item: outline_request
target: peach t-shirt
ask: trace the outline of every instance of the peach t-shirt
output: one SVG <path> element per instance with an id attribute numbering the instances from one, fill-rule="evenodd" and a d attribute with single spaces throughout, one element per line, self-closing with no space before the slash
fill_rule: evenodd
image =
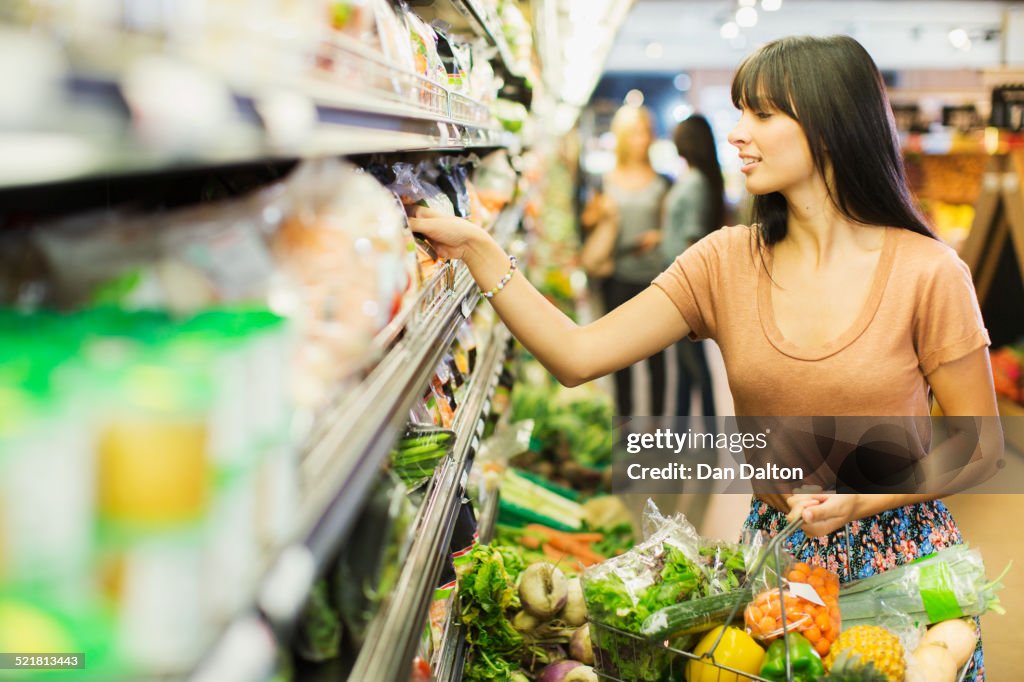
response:
<path id="1" fill-rule="evenodd" d="M 735 225 L 715 231 L 681 254 L 672 265 L 652 282 L 670 297 L 692 330 L 691 339 L 713 338 L 721 346 L 737 416 L 924 416 L 929 414 L 929 388 L 925 377 L 941 365 L 960 358 L 989 344 L 970 273 L 965 263 L 944 243 L 903 229 L 886 227 L 886 236 L 867 301 L 853 325 L 834 340 L 818 347 L 802 347 L 783 337 L 773 318 L 770 277 L 756 250 L 754 229 Z M 770 248 L 763 261 L 771 268 Z"/>

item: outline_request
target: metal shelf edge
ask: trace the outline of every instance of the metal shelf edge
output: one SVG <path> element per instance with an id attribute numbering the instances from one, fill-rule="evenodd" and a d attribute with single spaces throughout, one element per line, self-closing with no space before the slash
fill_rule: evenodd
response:
<path id="1" fill-rule="evenodd" d="M 386 431 L 399 421 L 403 421 L 416 396 L 417 386 L 425 385 L 464 317 L 463 301 L 473 293 L 476 284 L 467 276 L 457 282 L 455 291 L 439 312 L 434 324 L 400 341 L 364 383 L 366 390 L 356 391 L 335 409 L 328 421 L 332 424 L 304 461 L 304 480 L 327 481 L 307 495 L 309 511 L 303 515 L 302 533 L 310 547 L 331 544 L 339 537 L 323 537 L 329 525 L 332 533 L 343 535 L 366 493 L 372 478 L 380 468 L 394 438 L 386 438 Z M 345 513 L 327 523 L 327 517 L 342 501 Z M 361 471 L 367 474 L 365 482 L 355 481 L 357 490 L 352 489 L 353 477 Z M 382 409 L 387 416 L 380 419 Z"/>
<path id="2" fill-rule="evenodd" d="M 454 425 L 458 438 L 456 450 L 437 473 L 416 522 L 417 536 L 407 558 L 391 601 L 382 610 L 372 624 L 365 645 L 358 658 L 349 680 L 399 680 L 408 675 L 418 635 L 425 621 L 433 588 L 441 568 L 441 558 L 450 540 L 458 507 L 459 495 L 469 453 L 477 440 L 474 426 L 480 419 L 484 406 L 496 383 L 508 338 L 508 331 L 500 323 L 492 334 L 491 340 L 467 400 Z"/>

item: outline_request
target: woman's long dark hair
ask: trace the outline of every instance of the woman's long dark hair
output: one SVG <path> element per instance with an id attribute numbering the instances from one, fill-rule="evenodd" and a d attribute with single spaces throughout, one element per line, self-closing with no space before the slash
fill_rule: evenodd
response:
<path id="1" fill-rule="evenodd" d="M 867 51 L 855 40 L 847 36 L 791 37 L 769 42 L 743 61 L 732 82 L 733 105 L 758 111 L 776 110 L 796 120 L 803 127 L 816 168 L 827 181 L 829 196 L 843 216 L 863 224 L 904 228 L 929 237 L 936 237 L 913 204 L 907 184 L 898 136 L 881 75 Z M 770 246 L 786 237 L 788 205 L 782 193 L 771 193 L 754 198 L 753 216 L 762 242 Z"/>
<path id="2" fill-rule="evenodd" d="M 699 171 L 706 179 L 708 185 L 707 204 L 710 209 L 708 216 L 708 224 L 702 226 L 705 235 L 721 227 L 725 221 L 724 183 L 712 129 L 705 117 L 698 115 L 693 115 L 679 123 L 675 129 L 673 139 L 678 152 L 687 162 L 689 166 Z"/>

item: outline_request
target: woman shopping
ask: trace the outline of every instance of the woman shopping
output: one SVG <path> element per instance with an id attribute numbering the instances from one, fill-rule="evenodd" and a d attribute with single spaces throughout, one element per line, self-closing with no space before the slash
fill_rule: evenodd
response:
<path id="1" fill-rule="evenodd" d="M 989 341 L 968 269 L 953 250 L 935 238 L 911 203 L 894 123 L 881 76 L 867 51 L 851 37 L 789 37 L 762 46 L 742 63 L 733 80 L 732 97 L 742 116 L 728 137 L 742 159 L 747 190 L 756 195 L 753 225 L 718 229 L 687 250 L 635 297 L 588 326 L 577 326 L 546 301 L 515 269 L 515 264 L 485 232 L 471 223 L 419 209 L 412 228 L 427 235 L 444 257 L 462 258 L 510 330 L 563 383 L 572 386 L 626 367 L 684 338 L 713 338 L 721 346 L 737 415 L 796 415 L 928 417 L 932 398 L 948 417 L 998 414 L 987 350 Z M 790 513 L 802 516 L 805 525 L 788 540 L 802 560 L 831 569 L 845 581 L 883 572 L 964 540 L 938 494 L 826 494 L 769 494 L 753 500 L 746 526 L 777 533 Z M 980 641 L 967 679 L 985 679 Z M 987 452 L 979 466 L 990 466 L 1002 453 Z"/>
<path id="2" fill-rule="evenodd" d="M 602 178 L 602 192 L 583 215 L 596 214 L 595 221 L 610 220 L 615 234 L 611 250 L 611 273 L 602 288 L 606 310 L 613 310 L 643 291 L 664 267 L 659 251 L 661 210 L 669 183 L 652 168 L 649 156 L 650 147 L 654 140 L 654 123 L 650 111 L 641 107 L 623 106 L 616 113 L 610 126 L 616 140 L 616 166 Z M 647 358 L 650 386 L 647 415 L 658 416 L 665 414 L 665 354 L 660 350 Z M 636 414 L 639 402 L 633 394 L 631 366 L 614 371 L 617 414 L 626 415 Z M 604 210 L 593 210 L 595 204 Z"/>
<path id="3" fill-rule="evenodd" d="M 680 122 L 674 131 L 673 140 L 680 156 L 686 161 L 687 169 L 669 192 L 665 202 L 665 215 L 661 248 L 664 263 L 668 266 L 685 250 L 724 224 L 724 185 L 713 134 L 709 123 L 703 116 L 695 115 Z M 697 389 L 701 399 L 701 413 L 704 418 L 704 428 L 710 432 L 714 426 L 715 407 L 710 374 L 702 342 L 683 341 L 675 345 L 678 369 L 677 414 L 684 417 L 690 415 L 691 391 Z"/>

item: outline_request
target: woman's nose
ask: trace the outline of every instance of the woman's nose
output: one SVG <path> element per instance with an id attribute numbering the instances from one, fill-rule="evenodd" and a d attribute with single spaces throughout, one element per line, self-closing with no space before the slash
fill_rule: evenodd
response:
<path id="1" fill-rule="evenodd" d="M 749 141 L 749 137 L 741 119 L 729 133 L 727 137 L 729 143 L 738 147 Z"/>

